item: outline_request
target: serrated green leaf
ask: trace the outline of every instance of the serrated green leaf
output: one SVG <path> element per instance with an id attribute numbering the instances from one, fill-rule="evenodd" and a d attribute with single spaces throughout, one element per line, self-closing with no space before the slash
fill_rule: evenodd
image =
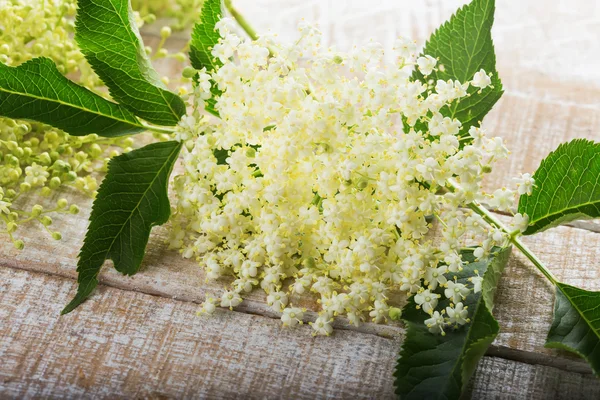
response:
<path id="1" fill-rule="evenodd" d="M 222 62 L 217 58 L 212 55 L 211 51 L 220 39 L 220 34 L 214 27 L 221 18 L 221 0 L 206 0 L 203 4 L 199 20 L 194 26 L 190 46 L 190 60 L 193 67 L 198 70 L 205 68 L 208 73 L 214 72 L 217 69 L 222 66 Z M 222 94 L 215 82 L 211 80 L 211 95 L 213 96 L 205 101 L 205 110 L 215 116 L 219 117 L 219 113 L 216 109 L 216 98 Z"/>
<path id="2" fill-rule="evenodd" d="M 574 220 L 596 218 L 600 217 L 600 144 L 584 139 L 576 139 L 570 142 L 562 144 L 544 159 L 534 174 L 535 184 L 531 195 L 522 195 L 519 200 L 518 212 L 529 216 L 529 225 L 524 234 L 528 235 L 554 227 Z"/>
<path id="3" fill-rule="evenodd" d="M 111 137 L 141 132 L 144 128 L 133 114 L 123 107 L 107 100 L 83 87 L 79 86 L 62 75 L 57 69 L 53 61 L 47 58 L 35 58 L 17 67 L 10 67 L 0 63 L 0 115 L 12 118 L 33 120 L 51 125 L 73 135 L 79 136 L 95 133 L 101 136 Z"/>
<path id="4" fill-rule="evenodd" d="M 190 46 L 190 60 L 193 67 L 198 70 L 205 68 L 208 72 L 212 72 L 222 65 L 219 59 L 212 56 L 211 51 L 213 47 L 217 44 L 220 38 L 218 31 L 214 27 L 221 18 L 221 0 L 205 0 L 203 4 L 200 19 L 194 26 Z"/>
<path id="5" fill-rule="evenodd" d="M 573 352 L 586 359 L 591 366 L 596 376 L 600 377 L 600 292 L 591 292 L 561 283 L 556 283 L 556 296 L 553 322 L 547 337 L 546 347 L 563 349 Z"/>
<path id="6" fill-rule="evenodd" d="M 468 91 L 470 96 L 444 107 L 439 111 L 445 116 L 458 119 L 462 124 L 461 135 L 465 135 L 472 126 L 478 126 L 481 121 L 503 94 L 502 84 L 496 70 L 496 58 L 491 34 L 491 30 L 494 20 L 495 0 L 473 0 L 458 11 L 434 33 L 426 43 L 423 53 L 438 59 L 438 69 L 426 78 L 416 68 L 413 74 L 413 78 L 423 81 L 432 80 L 457 80 L 463 83 L 472 80 L 476 72 L 483 69 L 488 73 L 492 73 L 492 86 L 482 90 L 479 95 L 478 88 L 470 87 Z M 415 129 L 427 130 L 426 124 L 420 123 Z"/>
<path id="7" fill-rule="evenodd" d="M 146 52 L 134 20 L 134 16 L 128 0 L 79 0 L 76 21 L 76 31 L 75 38 L 82 52 L 92 67 L 109 89 L 111 96 L 138 116 L 150 122 L 160 125 L 176 125 L 187 110 L 183 100 L 167 89 L 152 66 Z"/>
<path id="8" fill-rule="evenodd" d="M 139 270 L 152 227 L 166 222 L 170 215 L 170 206 L 167 191 L 169 177 L 181 147 L 181 142 L 170 141 L 150 144 L 144 147 L 116 157 L 109 162 L 107 174 L 99 189 L 93 205 L 90 222 L 79 257 L 77 272 L 79 285 L 76 297 L 63 309 L 62 314 L 69 313 L 89 296 L 98 283 L 97 276 L 105 260 L 112 259 L 117 270 L 125 275 L 133 275 Z"/>
<path id="9" fill-rule="evenodd" d="M 455 275 L 458 282 L 466 284 L 469 277 L 475 276 L 475 269 L 483 276 L 482 292 L 468 294 L 463 304 L 469 307 L 469 317 L 472 321 L 458 329 L 447 329 L 445 336 L 431 333 L 423 321 L 430 316 L 423 311 L 417 309 L 413 297 L 404 308 L 402 318 L 407 326 L 406 335 L 394 375 L 395 379 L 396 393 L 403 399 L 451 399 L 458 398 L 476 367 L 478 362 L 498 333 L 499 327 L 491 312 L 495 290 L 499 279 L 510 255 L 510 248 L 496 250 L 493 257 L 488 262 L 475 262 L 472 251 L 462 253 L 463 260 L 469 262 L 464 269 Z M 447 299 L 439 302 L 438 308 L 446 307 L 449 303 Z M 439 287 L 437 291 L 442 295 L 441 299 L 446 299 Z"/>

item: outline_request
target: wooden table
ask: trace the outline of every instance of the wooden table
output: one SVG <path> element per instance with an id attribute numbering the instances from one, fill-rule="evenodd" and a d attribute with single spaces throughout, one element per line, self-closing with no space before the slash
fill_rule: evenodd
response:
<path id="1" fill-rule="evenodd" d="M 356 330 L 342 323 L 333 336 L 312 338 L 308 325 L 295 330 L 285 329 L 265 304 L 265 295 L 255 291 L 235 312 L 219 311 L 213 319 L 194 316 L 206 293 L 218 293 L 222 285 L 206 283 L 200 267 L 165 248 L 165 227 L 154 230 L 142 272 L 129 279 L 106 267 L 100 275 L 101 285 L 86 303 L 69 315 L 60 318 L 59 312 L 75 292 L 76 258 L 87 223 L 90 200 L 78 199 L 84 206 L 80 215 L 55 218 L 65 237 L 61 242 L 51 241 L 34 226 L 18 232 L 26 238 L 26 250 L 18 252 L 4 238 L 0 246 L 0 398 L 52 397 L 113 398 L 393 398 L 393 368 L 403 335 L 403 327 L 367 324 Z M 507 93 L 484 122 L 488 130 L 505 139 L 512 151 L 510 159 L 497 167 L 485 186 L 491 190 L 521 172 L 533 172 L 543 157 L 562 142 L 578 137 L 600 140 L 600 5 L 590 0 L 498 0 L 494 33 L 500 74 Z M 600 399 L 600 382 L 583 361 L 567 353 L 542 347 L 552 318 L 553 289 L 525 258 L 515 252 L 500 283 L 494 312 L 502 331 L 480 364 L 466 395 L 476 399 L 522 398 L 543 399 Z M 396 35 L 406 35 L 422 41 L 465 0 L 375 0 L 371 1 L 239 0 L 235 2 L 259 30 L 276 29 L 284 39 L 293 37 L 296 23 L 302 17 L 319 23 L 327 41 L 343 50 L 372 36 L 389 47 Z M 561 281 L 591 290 L 600 290 L 600 226 L 590 221 L 557 228 L 525 240 Z M 158 68 L 165 73 L 174 67 L 165 61 Z M 307 298 L 304 305 L 314 310 L 315 304 Z M 175 48 L 181 45 L 176 37 L 170 44 Z"/>

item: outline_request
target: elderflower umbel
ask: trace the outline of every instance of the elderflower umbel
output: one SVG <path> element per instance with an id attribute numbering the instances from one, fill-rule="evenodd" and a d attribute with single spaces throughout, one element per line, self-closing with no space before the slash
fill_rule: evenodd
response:
<path id="1" fill-rule="evenodd" d="M 299 27 L 299 38 L 292 46 L 282 45 L 267 35 L 254 42 L 235 35 L 227 18 L 216 25 L 222 37 L 212 54 L 224 64 L 213 72 L 203 71 L 190 99 L 195 111 L 178 126 L 177 137 L 184 141 L 183 173 L 175 178 L 176 210 L 172 220 L 171 245 L 180 249 L 184 257 L 195 257 L 211 277 L 234 275 L 235 281 L 222 297 L 221 307 L 235 307 L 249 288 L 260 286 L 267 294 L 267 303 L 282 316 L 283 323 L 292 326 L 302 321 L 302 315 L 293 304 L 299 295 L 314 294 L 322 308 L 312 327 L 315 334 L 331 335 L 333 318 L 343 316 L 356 326 L 367 320 L 378 323 L 400 314 L 390 299 L 391 292 L 401 291 L 414 296 L 415 302 L 432 316 L 425 322 L 433 332 L 444 333 L 444 327 L 466 322 L 464 302 L 475 287 L 448 279 L 446 275 L 463 270 L 460 248 L 470 240 L 477 260 L 486 260 L 494 247 L 506 241 L 465 205 L 476 200 L 510 210 L 516 192 L 506 188 L 490 195 L 482 194 L 481 181 L 494 162 L 509 155 L 500 138 L 489 138 L 483 129 L 472 127 L 466 133 L 460 120 L 443 115 L 441 109 L 469 96 L 485 95 L 490 88 L 489 74 L 482 70 L 468 82 L 451 81 L 423 82 L 410 79 L 415 66 L 426 76 L 441 67 L 433 57 L 419 57 L 415 43 L 400 37 L 390 57 L 375 43 L 343 53 L 322 47 L 320 31 L 304 23 Z M 219 118 L 206 115 L 205 100 L 212 97 L 211 86 L 216 84 L 221 94 L 211 99 Z M 450 310 L 436 310 L 440 296 L 438 290 L 451 300 Z M 439 222 L 439 234 L 434 239 L 432 218 Z"/>

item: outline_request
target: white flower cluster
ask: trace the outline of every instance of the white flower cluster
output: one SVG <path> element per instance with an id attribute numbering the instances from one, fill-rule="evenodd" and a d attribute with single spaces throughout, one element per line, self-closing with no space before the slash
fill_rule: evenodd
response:
<path id="1" fill-rule="evenodd" d="M 443 108 L 490 89 L 491 80 L 484 70 L 477 73 L 471 82 L 446 81 L 424 82 L 410 79 L 415 65 L 426 76 L 439 67 L 434 57 L 418 57 L 416 44 L 400 38 L 393 52 L 394 63 L 385 65 L 383 48 L 374 42 L 345 54 L 321 47 L 321 34 L 312 26 L 300 26 L 300 37 L 293 46 L 281 46 L 266 36 L 255 42 L 240 38 L 230 30 L 230 21 L 224 19 L 218 25 L 222 38 L 212 53 L 224 63 L 214 74 L 201 70 L 195 96 L 196 113 L 185 118 L 179 128 L 179 138 L 185 141 L 184 172 L 174 180 L 178 199 L 170 243 L 187 258 L 195 258 L 205 268 L 207 279 L 234 276 L 232 286 L 219 300 L 209 297 L 200 312 L 211 314 L 217 305 L 233 308 L 242 302 L 242 295 L 259 286 L 268 294 L 267 302 L 287 326 L 302 323 L 304 310 L 292 305 L 296 296 L 313 291 L 323 307 L 313 326 L 315 334 L 330 335 L 334 316 L 345 316 L 355 326 L 369 319 L 378 323 L 400 314 L 389 300 L 391 290 L 415 294 L 415 302 L 432 317 L 426 321 L 432 331 L 443 332 L 444 326 L 467 323 L 467 311 L 462 302 L 472 290 L 480 290 L 481 283 L 476 276 L 469 286 L 445 278 L 447 273 L 462 270 L 460 248 L 467 240 L 477 244 L 476 257 L 485 260 L 494 245 L 505 245 L 506 235 L 489 227 L 482 218 L 464 207 L 476 199 L 506 211 L 512 206 L 515 192 L 505 188 L 488 196 L 481 194 L 481 182 L 491 163 L 509 154 L 499 138 L 489 138 L 476 126 L 462 133 L 460 121 L 442 115 Z M 220 119 L 202 115 L 204 100 L 211 97 L 211 85 L 217 85 L 222 94 L 215 100 Z M 440 285 L 451 304 L 441 312 L 436 310 L 440 296 L 432 292 Z M 532 187 L 531 177 L 519 179 L 519 191 Z M 436 239 L 431 233 L 433 219 L 440 221 L 441 232 Z M 523 229 L 527 218 L 520 217 L 518 229 Z"/>

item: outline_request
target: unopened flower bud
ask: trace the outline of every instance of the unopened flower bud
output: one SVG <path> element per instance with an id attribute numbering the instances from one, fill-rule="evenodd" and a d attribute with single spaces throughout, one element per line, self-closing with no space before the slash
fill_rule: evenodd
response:
<path id="1" fill-rule="evenodd" d="M 60 178 L 56 177 L 54 177 L 50 179 L 48 186 L 52 189 L 56 189 L 60 186 L 62 182 L 61 182 Z"/>
<path id="2" fill-rule="evenodd" d="M 14 247 L 18 250 L 22 250 L 24 247 L 24 242 L 21 240 L 15 240 L 13 243 Z"/>
<path id="3" fill-rule="evenodd" d="M 53 223 L 52 218 L 46 215 L 46 216 L 41 217 L 40 220 L 41 224 L 45 226 L 49 226 Z"/>
<path id="4" fill-rule="evenodd" d="M 39 217 L 43 211 L 43 207 L 40 205 L 34 205 L 32 208 L 31 215 L 34 217 Z"/>
<path id="5" fill-rule="evenodd" d="M 161 29 L 160 34 L 163 39 L 165 39 L 171 36 L 172 32 L 171 28 L 168 26 L 163 26 Z"/>
<path id="6" fill-rule="evenodd" d="M 57 208 L 62 209 L 66 207 L 67 207 L 68 203 L 67 199 L 63 198 L 62 198 L 57 201 Z"/>
<path id="7" fill-rule="evenodd" d="M 62 238 L 62 236 L 60 232 L 56 231 L 54 233 L 53 231 L 51 235 L 54 240 L 61 240 Z"/>

